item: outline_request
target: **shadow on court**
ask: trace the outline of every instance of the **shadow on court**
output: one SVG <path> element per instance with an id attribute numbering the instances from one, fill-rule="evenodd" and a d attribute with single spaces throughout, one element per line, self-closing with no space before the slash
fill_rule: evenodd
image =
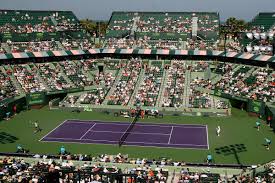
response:
<path id="1" fill-rule="evenodd" d="M 18 139 L 18 138 L 5 132 L 0 132 L 0 144 L 4 144 L 13 143 L 17 141 Z"/>
<path id="2" fill-rule="evenodd" d="M 244 152 L 248 151 L 247 150 L 244 144 L 232 144 L 234 145 L 222 146 L 224 147 L 215 148 L 215 152 L 220 155 L 228 156 L 229 155 L 234 155 L 238 165 L 239 164 L 241 165 L 240 159 L 239 158 L 238 153 Z"/>

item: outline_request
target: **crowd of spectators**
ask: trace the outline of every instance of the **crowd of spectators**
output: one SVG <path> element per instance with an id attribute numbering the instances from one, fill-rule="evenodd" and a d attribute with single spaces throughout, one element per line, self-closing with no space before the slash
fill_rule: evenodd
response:
<path id="1" fill-rule="evenodd" d="M 206 61 L 198 61 L 200 62 L 196 62 L 192 64 L 191 71 L 194 72 L 202 72 L 206 71 L 206 67 L 207 69 L 209 65 Z"/>
<path id="2" fill-rule="evenodd" d="M 64 39 L 60 40 L 61 43 L 65 50 L 76 50 L 80 49 L 85 50 L 83 49 L 87 50 L 90 49 L 95 48 L 95 47 L 94 43 L 90 40 L 86 38 L 82 38 L 84 39 Z"/>
<path id="3" fill-rule="evenodd" d="M 127 63 L 122 63 L 121 66 L 122 70 L 122 74 L 120 79 L 116 85 L 114 90 L 112 94 L 109 97 L 109 99 L 108 104 L 113 105 L 127 105 L 133 93 L 137 83 L 142 66 L 141 60 L 136 59 L 132 59 Z"/>
<path id="4" fill-rule="evenodd" d="M 108 90 L 109 90 L 113 83 L 115 79 L 115 77 L 113 73 L 114 72 L 110 72 L 106 71 L 104 72 L 100 72 L 94 73 L 93 77 L 94 85 L 101 86 L 107 87 L 105 88 Z"/>
<path id="5" fill-rule="evenodd" d="M 140 14 L 134 14 L 127 16 L 126 15 L 124 20 L 113 20 L 111 26 L 109 26 L 109 30 L 126 30 L 130 31 L 134 23 L 136 24 L 138 32 L 142 32 L 165 33 L 188 33 L 192 31 L 192 22 L 194 17 L 198 18 L 198 31 L 202 32 L 206 32 L 217 31 L 219 27 L 219 21 L 216 15 L 211 14 L 204 13 L 206 14 L 188 13 L 158 13 L 160 14 L 154 13 L 142 13 Z"/>
<path id="6" fill-rule="evenodd" d="M 171 66 L 168 70 L 167 79 L 165 86 L 164 93 L 162 100 L 162 106 L 165 107 L 180 107 L 183 103 L 183 98 L 185 79 L 185 73 L 186 67 L 185 62 L 179 61 L 172 61 L 172 65 Z"/>
<path id="7" fill-rule="evenodd" d="M 208 172 L 202 173 L 196 172 L 192 172 L 187 168 L 183 168 L 180 173 L 181 173 L 180 178 L 178 182 L 179 183 L 199 182 L 223 182 L 219 174 L 216 174 Z"/>
<path id="8" fill-rule="evenodd" d="M 161 169 L 163 168 L 158 167 L 154 169 L 149 166 L 144 166 L 142 167 L 138 166 L 138 167 L 131 169 L 129 173 L 138 175 L 137 176 L 137 182 L 141 182 L 145 180 L 148 182 L 157 182 L 164 183 L 167 181 L 168 175 L 168 171 L 166 170 Z"/>
<path id="9" fill-rule="evenodd" d="M 10 76 L 7 75 L 0 70 L 0 102 L 6 99 L 15 97 L 15 96 L 19 95 L 19 91 L 18 90 L 14 85 L 11 80 Z"/>
<path id="10" fill-rule="evenodd" d="M 50 11 L 46 12 L 46 11 L 41 12 L 37 11 L 8 11 L 2 10 L 0 13 L 0 33 L 3 39 L 2 41 L 5 45 L 5 49 L 0 48 L 0 53 L 11 52 L 13 53 L 18 52 L 29 52 L 54 51 L 68 49 L 66 50 L 79 49 L 89 49 L 94 48 L 94 43 L 90 39 L 90 35 L 86 33 L 75 16 L 72 12 L 68 12 L 58 11 L 60 12 Z"/>
<path id="11" fill-rule="evenodd" d="M 45 32 L 54 32 L 68 30 L 75 30 L 78 25 L 79 27 L 79 24 L 77 20 L 71 15 L 73 14 L 66 14 L 66 15 L 62 12 L 38 12 L 28 11 L 30 12 L 22 11 L 0 11 L 0 17 L 4 20 L 1 22 L 5 22 L 0 26 L 0 33 L 7 33 L 5 32 L 14 33 L 22 33 Z"/>
<path id="12" fill-rule="evenodd" d="M 43 22 L 33 25 L 29 23 L 27 23 L 24 25 L 15 25 L 12 23 L 17 21 L 14 19 L 12 19 L 12 21 L 3 25 L 0 26 L 0 32 L 3 33 L 8 33 L 6 32 L 13 33 L 25 33 L 42 32 L 53 32 L 57 31 L 55 26 L 54 25 L 50 25 L 46 22 Z M 26 20 L 30 18 L 27 15 L 26 18 L 23 20 L 28 21 Z"/>
<path id="13" fill-rule="evenodd" d="M 127 105 L 132 97 L 132 104 L 139 104 L 143 106 L 155 106 L 157 104 L 163 107 L 181 107 L 185 100 L 189 100 L 189 107 L 202 108 L 227 108 L 228 106 L 221 101 L 216 101 L 208 94 L 211 89 L 213 92 L 219 91 L 226 95 L 229 95 L 267 102 L 273 102 L 275 94 L 275 72 L 271 69 L 227 63 L 217 63 L 211 71 L 209 63 L 204 61 L 194 62 L 190 65 L 186 65 L 185 62 L 173 60 L 168 64 L 163 64 L 163 62 L 151 60 L 148 66 L 139 59 L 123 60 L 109 60 L 103 61 L 91 59 L 77 61 L 64 61 L 48 63 L 24 64 L 13 65 L 2 68 L 0 74 L 2 83 L 1 92 L 1 100 L 19 95 L 22 87 L 24 93 L 32 93 L 44 91 L 48 92 L 84 88 L 92 90 L 81 97 L 82 104 L 94 104 L 99 105 L 106 99 L 108 105 Z M 185 86 L 185 74 L 186 70 L 190 70 L 192 74 L 191 83 Z M 183 98 L 185 87 L 187 87 L 188 98 Z M 117 77 L 116 87 L 113 85 Z M 164 78 L 164 70 L 167 77 L 168 78 Z M 201 89 L 207 89 L 206 93 Z M 145 74 L 140 74 L 142 70 Z M 16 78 L 13 82 L 11 78 Z M 134 96 L 132 94 L 136 91 Z M 104 70 L 99 69 L 100 67 Z"/>
<path id="14" fill-rule="evenodd" d="M 108 38 L 106 41 L 106 45 L 105 43 L 104 47 L 113 49 L 118 48 L 126 48 L 124 49 L 136 48 L 136 42 L 138 42 L 134 39 L 118 38 Z"/>
<path id="15" fill-rule="evenodd" d="M 82 67 L 84 72 L 88 72 L 88 71 L 97 69 L 96 67 L 97 65 L 96 60 L 92 59 L 84 59 L 77 61 L 77 62 L 83 66 L 80 67 Z"/>
<path id="16" fill-rule="evenodd" d="M 216 100 L 215 107 L 215 108 L 220 109 L 228 109 L 229 107 L 229 103 L 225 101 L 221 100 Z"/>
<path id="17" fill-rule="evenodd" d="M 61 50 L 64 48 L 60 48 L 56 42 L 57 41 L 41 41 L 33 42 L 35 41 L 25 42 L 14 42 L 8 41 L 7 44 L 10 48 L 12 53 L 17 52 L 37 52 L 53 50 Z"/>
<path id="18" fill-rule="evenodd" d="M 198 78 L 194 79 L 193 85 L 202 87 L 211 90 L 219 90 L 226 94 L 234 96 L 242 97 L 257 100 L 261 100 L 266 102 L 274 100 L 275 92 L 274 82 L 275 80 L 274 78 L 275 76 L 272 69 L 262 68 L 252 67 L 254 66 L 235 65 L 228 63 L 218 64 L 214 71 L 215 73 L 220 75 L 220 78 L 213 84 L 213 80 Z"/>
<path id="19" fill-rule="evenodd" d="M 142 158 L 131 158 L 120 153 L 113 155 L 102 154 L 97 156 L 93 156 L 85 154 L 71 154 L 67 152 L 64 154 L 59 156 L 43 155 L 35 154 L 32 159 L 6 156 L 0 158 L 0 181 L 7 182 L 30 182 L 34 183 L 45 182 L 57 183 L 64 182 L 73 182 L 80 181 L 80 183 L 89 182 L 93 182 L 97 183 L 102 182 L 111 182 L 119 179 L 114 175 L 128 174 L 128 177 L 121 179 L 121 181 L 125 180 L 129 182 L 136 180 L 138 182 L 158 182 L 163 183 L 167 182 L 169 177 L 174 181 L 178 183 L 199 182 L 240 182 L 244 183 L 253 182 L 274 182 L 275 167 L 275 163 L 271 162 L 263 165 L 263 171 L 257 171 L 255 175 L 245 174 L 244 172 L 238 175 L 224 175 L 211 172 L 211 168 L 204 169 L 201 171 L 192 170 L 193 168 L 185 167 L 185 162 L 172 161 L 171 159 L 163 158 L 158 160 Z M 167 166 L 181 167 L 180 171 L 173 172 L 169 170 Z M 120 168 L 122 163 L 123 165 L 124 169 Z M 109 165 L 105 163 L 116 163 Z"/>
<path id="20" fill-rule="evenodd" d="M 42 64 L 37 64 L 37 66 L 39 70 L 39 72 L 42 78 L 49 88 L 51 90 L 62 90 L 74 87 L 68 83 L 65 79 L 61 72 L 60 68 L 55 67 L 53 64 L 49 63 L 40 63 Z"/>
<path id="21" fill-rule="evenodd" d="M 97 88 L 99 89 L 95 89 L 91 91 L 85 93 L 79 96 L 79 100 L 80 104 L 87 104 L 98 105 L 102 104 L 102 103 L 104 100 L 107 93 L 107 92 L 108 91 L 101 88 Z"/>
<path id="22" fill-rule="evenodd" d="M 49 182 L 53 183 L 62 182 L 73 182 L 78 181 L 83 182 L 112 182 L 112 179 L 117 178 L 113 175 L 125 173 L 126 174 L 136 175 L 136 181 L 141 182 L 166 182 L 168 175 L 168 170 L 163 166 L 172 164 L 168 164 L 167 160 L 163 159 L 161 161 L 142 159 L 131 159 L 126 155 L 119 154 L 115 155 L 108 155 L 104 154 L 93 157 L 89 155 L 75 154 L 68 154 L 60 155 L 60 159 L 56 159 L 43 155 L 35 154 L 33 162 L 23 158 L 7 157 L 0 158 L 0 181 L 9 182 L 31 182 L 35 183 L 44 182 Z M 132 166 L 123 170 L 114 165 L 105 165 L 105 163 L 126 163 L 135 165 L 137 166 Z M 151 165 L 156 165 L 156 167 L 152 169 Z M 177 166 L 182 164 L 177 162 Z M 129 176 L 127 181 L 131 181 Z"/>
<path id="23" fill-rule="evenodd" d="M 119 173 L 120 170 L 114 166 L 105 166 L 97 163 L 93 164 L 92 162 L 86 162 L 82 165 L 74 162 L 70 159 L 57 161 L 52 159 L 47 159 L 47 156 L 43 156 L 43 160 L 38 160 L 33 163 L 28 163 L 23 159 L 7 157 L 0 160 L 0 165 L 2 165 L 0 169 L 0 181 L 9 182 L 30 182 L 34 183 L 47 182 L 55 183 L 76 181 L 87 182 L 87 181 L 92 182 L 92 181 L 99 182 L 108 182 L 109 178 L 105 176 L 101 176 L 102 173 L 108 174 L 108 173 L 112 174 Z"/>
<path id="24" fill-rule="evenodd" d="M 114 13 L 108 27 L 106 44 L 105 47 L 110 48 L 132 48 L 155 49 L 199 49 L 204 50 L 206 49 L 217 50 L 217 42 L 219 25 L 219 21 L 216 14 L 200 13 L 150 13 L 125 13 L 119 14 Z M 197 29 L 199 40 L 195 39 L 191 39 L 191 34 L 193 27 L 193 20 L 195 23 L 197 18 Z M 135 32 L 134 36 L 129 34 L 134 31 Z M 128 37 L 125 35 L 131 35 Z M 187 44 L 183 44 L 184 41 Z"/>
<path id="25" fill-rule="evenodd" d="M 144 78 L 141 84 L 138 89 L 138 91 L 135 97 L 135 104 L 139 104 L 143 106 L 155 106 L 158 98 L 158 96 L 160 93 L 161 86 L 163 78 L 163 72 L 164 69 L 162 65 L 162 62 L 156 61 L 152 61 L 150 67 L 145 68 L 145 73 Z"/>
<path id="26" fill-rule="evenodd" d="M 186 49 L 189 50 L 218 50 L 217 43 L 218 42 L 212 41 L 208 41 L 197 39 L 196 40 L 192 39 L 187 39 L 186 44 Z"/>
<path id="27" fill-rule="evenodd" d="M 149 37 L 148 36 L 144 36 L 137 39 L 131 38 L 108 38 L 104 47 L 109 48 L 116 49 L 114 48 L 131 49 L 136 49 L 134 48 L 143 49 L 170 49 L 174 50 L 177 49 L 198 50 L 217 50 L 217 43 L 215 42 L 208 42 L 201 40 L 187 39 L 186 41 L 176 40 L 175 41 L 171 40 L 153 40 Z M 228 46 L 228 50 L 229 48 L 229 44 Z"/>
<path id="28" fill-rule="evenodd" d="M 251 176 L 244 174 L 239 175 L 241 176 L 233 176 L 230 180 L 230 181 L 235 182 L 239 182 L 248 183 L 252 182 L 259 183 L 271 183 L 275 181 L 275 165 L 274 161 L 271 162 L 266 164 L 262 166 L 264 170 L 265 171 L 261 170 L 261 171 L 256 173 L 252 178 Z"/>
<path id="29" fill-rule="evenodd" d="M 248 71 L 252 69 L 254 69 L 248 66 L 242 66 L 238 69 L 232 70 L 232 67 L 227 67 L 228 71 L 223 75 L 221 80 L 216 83 L 214 87 L 215 87 L 223 91 L 224 93 L 237 96 L 259 100 L 268 101 L 273 100 L 274 96 L 274 89 L 273 82 L 274 78 L 272 74 L 271 75 L 272 70 L 267 69 L 263 68 L 256 69 L 256 70 L 249 74 Z M 268 79 L 272 76 L 271 80 Z"/>
<path id="30" fill-rule="evenodd" d="M 182 49 L 183 45 L 182 46 L 183 43 L 178 41 L 158 40 L 151 40 L 150 37 L 145 36 L 142 38 L 135 39 L 133 38 L 128 38 L 130 39 L 124 38 L 110 38 L 106 40 L 106 43 L 104 47 L 108 48 L 112 48 L 112 49 L 116 48 L 129 49 L 136 49 L 134 48 L 143 49 Z"/>
<path id="31" fill-rule="evenodd" d="M 91 78 L 87 78 L 89 77 L 83 73 L 82 68 L 82 67 L 78 65 L 71 61 L 62 61 L 57 63 L 56 64 L 56 68 L 64 71 L 65 75 L 71 80 L 73 84 L 77 87 L 91 86 L 92 84 L 92 80 Z"/>
<path id="32" fill-rule="evenodd" d="M 79 96 L 75 95 L 69 95 L 66 97 L 65 98 L 62 102 L 62 103 L 59 104 L 60 107 L 69 106 L 74 106 L 77 102 L 79 98 Z"/>
<path id="33" fill-rule="evenodd" d="M 36 73 L 37 69 L 33 69 L 33 70 L 27 68 L 27 65 L 13 65 L 12 70 L 7 70 L 7 73 L 10 73 L 15 76 L 17 80 L 26 93 L 33 93 L 38 92 L 45 91 L 46 87 L 44 83 L 40 81 Z"/>
<path id="34" fill-rule="evenodd" d="M 196 108 L 210 108 L 214 106 L 211 106 L 211 100 L 213 100 L 209 94 L 194 90 L 191 85 L 190 89 L 191 93 L 189 97 L 189 107 Z"/>
<path id="35" fill-rule="evenodd" d="M 57 41 L 53 40 L 49 41 L 44 41 L 32 40 L 28 42 L 13 42 L 9 40 L 5 43 L 8 48 L 12 53 L 21 52 L 35 52 L 50 51 L 69 50 L 80 50 L 78 49 L 85 50 L 95 48 L 95 44 L 90 40 L 88 39 L 76 39 L 72 38 L 74 39 L 61 39 Z M 0 52 L 4 53 L 7 51 L 3 48 L 0 48 Z"/>

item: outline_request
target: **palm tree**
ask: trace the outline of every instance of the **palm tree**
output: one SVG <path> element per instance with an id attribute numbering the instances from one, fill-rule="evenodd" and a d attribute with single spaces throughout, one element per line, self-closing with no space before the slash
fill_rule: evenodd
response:
<path id="1" fill-rule="evenodd" d="M 91 20 L 86 19 L 84 20 L 80 20 L 80 23 L 85 30 L 87 30 L 87 32 L 91 33 L 91 34 L 96 31 L 97 25 L 96 27 L 96 23 Z"/>
<path id="2" fill-rule="evenodd" d="M 221 30 L 221 34 L 222 34 L 226 33 L 230 35 L 234 38 L 238 38 L 239 37 L 239 33 L 243 32 L 248 28 L 248 24 L 243 20 L 242 19 L 238 20 L 238 19 L 234 17 L 231 17 L 227 19 L 225 25 Z"/>

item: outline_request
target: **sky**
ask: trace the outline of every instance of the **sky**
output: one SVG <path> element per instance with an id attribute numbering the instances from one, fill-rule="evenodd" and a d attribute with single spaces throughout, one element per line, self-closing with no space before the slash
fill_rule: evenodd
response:
<path id="1" fill-rule="evenodd" d="M 204 11 L 219 12 L 221 21 L 225 20 L 229 17 L 235 17 L 249 21 L 259 12 L 275 12 L 275 0 L 0 0 L 0 9 L 34 10 L 69 10 L 74 12 L 79 19 L 88 18 L 94 20 L 107 20 L 110 18 L 112 11 L 181 11 Z"/>

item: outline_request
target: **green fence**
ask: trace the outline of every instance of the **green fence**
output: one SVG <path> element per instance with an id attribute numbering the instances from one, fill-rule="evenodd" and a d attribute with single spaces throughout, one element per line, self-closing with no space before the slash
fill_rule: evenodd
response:
<path id="1" fill-rule="evenodd" d="M 26 104 L 26 100 L 24 96 L 18 96 L 20 97 L 11 98 L 5 101 L 6 102 L 1 102 L 0 105 L 0 120 L 1 120 L 6 117 L 6 113 L 9 112 L 10 112 L 12 116 L 14 112 L 14 106 L 16 106 L 16 112 L 19 112 L 25 109 Z"/>
<path id="2" fill-rule="evenodd" d="M 242 97 L 236 96 L 229 94 L 224 93 L 222 90 L 218 89 L 217 88 L 214 92 L 214 95 L 224 98 L 226 98 L 230 100 L 232 103 L 233 99 L 234 101 L 245 102 L 247 103 L 247 111 L 250 112 L 263 115 L 265 114 L 265 110 L 266 106 L 264 102 L 262 101 L 258 101 L 250 99 L 249 99 Z"/>

